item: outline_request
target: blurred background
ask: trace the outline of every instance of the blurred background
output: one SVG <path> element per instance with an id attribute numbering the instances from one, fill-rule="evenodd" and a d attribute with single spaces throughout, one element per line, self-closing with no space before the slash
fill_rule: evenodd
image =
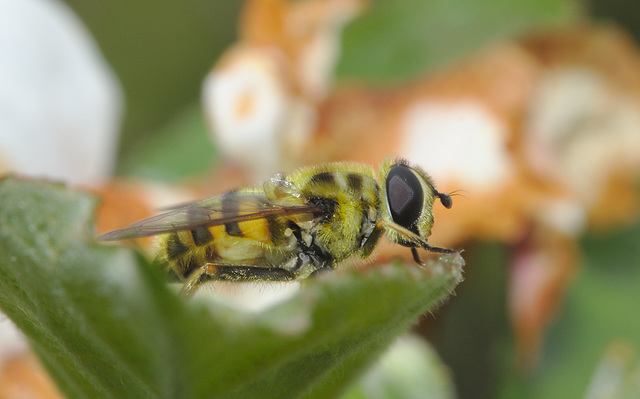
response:
<path id="1" fill-rule="evenodd" d="M 465 280 L 435 315 L 426 315 L 414 331 L 431 343 L 450 386 L 443 390 L 443 397 L 476 398 L 640 398 L 640 226 L 638 215 L 640 151 L 640 4 L 630 0 L 568 0 L 480 1 L 252 0 L 241 2 L 193 1 L 0 0 L 0 172 L 45 177 L 92 189 L 103 199 L 97 220 L 99 232 L 121 227 L 152 213 L 154 208 L 218 193 L 240 185 L 255 184 L 274 174 L 303 165 L 342 160 L 377 164 L 387 155 L 399 155 L 426 169 L 442 192 L 462 190 L 450 210 L 436 208 L 432 245 L 465 249 Z M 16 397 L 32 386 L 32 397 L 57 397 L 54 389 L 2 320 L 0 397 Z M 381 262 L 407 253 L 385 245 L 376 261 Z M 422 397 L 419 393 L 376 396 L 363 388 L 350 397 Z"/>

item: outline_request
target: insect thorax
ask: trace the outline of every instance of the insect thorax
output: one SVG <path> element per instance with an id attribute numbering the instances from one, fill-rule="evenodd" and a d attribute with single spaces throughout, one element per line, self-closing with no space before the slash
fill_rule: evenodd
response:
<path id="1" fill-rule="evenodd" d="M 308 201 L 317 205 L 324 210 L 322 215 L 308 231 L 309 235 L 313 237 L 314 244 L 332 257 L 332 263 L 338 262 L 352 255 L 368 256 L 375 245 L 378 235 L 371 237 L 380 212 L 379 187 L 374 177 L 373 170 L 356 166 L 350 167 L 343 165 L 339 165 L 332 169 L 319 171 L 307 175 L 293 176 L 294 181 L 301 189 L 302 193 Z M 302 180 L 297 183 L 295 179 Z"/>

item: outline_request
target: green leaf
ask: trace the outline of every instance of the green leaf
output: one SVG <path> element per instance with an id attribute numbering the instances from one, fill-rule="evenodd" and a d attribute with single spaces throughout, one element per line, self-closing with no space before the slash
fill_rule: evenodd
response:
<path id="1" fill-rule="evenodd" d="M 164 283 L 162 273 L 120 246 L 98 244 L 94 241 L 91 223 L 95 202 L 93 197 L 52 184 L 6 178 L 0 182 L 0 307 L 22 330 L 68 398 L 291 398 L 296 397 L 319 398 L 335 397 L 400 334 L 408 329 L 421 315 L 437 306 L 449 295 L 461 279 L 462 257 L 452 256 L 433 261 L 428 269 L 398 265 L 372 267 L 365 271 L 336 272 L 307 282 L 293 298 L 260 313 L 238 311 L 208 299 L 185 300 Z"/>
<path id="2" fill-rule="evenodd" d="M 184 181 L 184 179 L 201 176 L 209 170 L 217 157 L 216 151 L 210 138 L 201 107 L 199 103 L 194 103 L 187 107 L 162 128 L 156 130 L 152 136 L 145 140 L 132 143 L 123 154 L 118 167 L 118 173 L 123 176 L 160 181 Z"/>
<path id="3" fill-rule="evenodd" d="M 489 42 L 521 34 L 532 29 L 565 24 L 575 19 L 580 12 L 574 0 L 527 0 L 521 1 L 499 0 L 472 1 L 454 0 L 396 0 L 378 2 L 366 13 L 347 28 L 344 34 L 342 55 L 337 70 L 338 77 L 344 80 L 362 80 L 379 83 L 397 80 L 405 80 L 466 55 Z"/>
<path id="4" fill-rule="evenodd" d="M 203 80 L 215 61 L 237 38 L 237 20 L 243 3 L 238 1 L 171 0 L 151 3 L 125 0 L 96 1 L 76 0 L 65 0 L 88 28 L 123 87 L 126 98 L 126 111 L 120 145 L 120 154 L 124 162 L 131 162 L 141 156 L 140 147 L 147 145 L 153 146 L 157 138 L 157 131 L 176 117 L 179 110 L 198 100 Z"/>

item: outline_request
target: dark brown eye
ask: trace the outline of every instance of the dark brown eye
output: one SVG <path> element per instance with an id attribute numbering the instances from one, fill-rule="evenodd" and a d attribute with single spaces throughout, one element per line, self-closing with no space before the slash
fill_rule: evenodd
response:
<path id="1" fill-rule="evenodd" d="M 415 226 L 422 212 L 424 200 L 424 196 L 421 184 L 413 171 L 404 165 L 396 165 L 391 168 L 386 180 L 386 192 L 389 209 L 393 221 L 401 226 L 411 230 L 416 230 L 411 226 Z"/>

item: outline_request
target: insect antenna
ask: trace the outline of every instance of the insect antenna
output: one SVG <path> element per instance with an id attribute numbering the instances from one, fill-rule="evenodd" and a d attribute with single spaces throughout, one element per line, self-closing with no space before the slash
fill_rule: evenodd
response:
<path id="1" fill-rule="evenodd" d="M 455 190 L 447 194 L 451 197 L 458 196 L 459 196 L 463 198 L 468 199 L 468 197 L 462 194 L 460 194 L 460 192 L 469 193 L 469 191 L 462 189 L 457 189 L 459 190 Z"/>
<path id="2" fill-rule="evenodd" d="M 452 206 L 452 201 L 451 197 L 456 196 L 460 196 L 464 198 L 468 198 L 463 195 L 458 193 L 461 192 L 468 192 L 465 190 L 458 189 L 460 190 L 456 190 L 449 193 L 442 193 L 434 190 L 435 195 L 437 196 L 442 204 L 445 208 L 450 209 Z"/>

